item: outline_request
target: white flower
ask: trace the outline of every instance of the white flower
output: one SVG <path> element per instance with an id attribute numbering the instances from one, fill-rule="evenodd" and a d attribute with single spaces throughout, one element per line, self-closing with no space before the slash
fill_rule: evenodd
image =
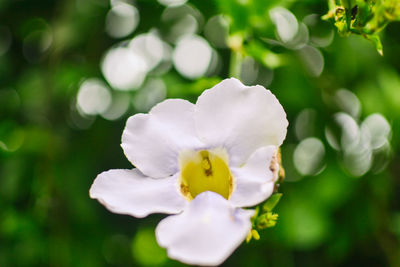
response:
<path id="1" fill-rule="evenodd" d="M 155 106 L 148 114 L 137 114 L 129 118 L 122 136 L 122 147 L 126 156 L 137 169 L 127 170 L 109 170 L 98 175 L 90 190 L 90 196 L 97 199 L 112 212 L 131 215 L 135 217 L 144 217 L 152 213 L 176 214 L 163 219 L 156 228 L 156 235 L 159 245 L 167 249 L 169 257 L 189 264 L 208 265 L 219 265 L 242 243 L 251 228 L 251 217 L 255 211 L 241 208 L 255 206 L 268 198 L 272 194 L 279 166 L 276 160 L 277 149 L 282 143 L 286 135 L 288 124 L 284 110 L 274 95 L 262 86 L 244 86 L 239 80 L 231 78 L 224 80 L 212 88 L 203 92 L 195 104 L 179 99 L 168 99 Z"/>

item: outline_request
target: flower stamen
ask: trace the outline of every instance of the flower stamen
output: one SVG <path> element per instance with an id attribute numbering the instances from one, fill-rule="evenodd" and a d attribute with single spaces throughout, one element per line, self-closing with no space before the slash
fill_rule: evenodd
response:
<path id="1" fill-rule="evenodd" d="M 209 154 L 208 151 L 201 151 L 200 153 L 202 157 L 202 167 L 206 176 L 211 176 L 212 174 L 211 163 L 209 158 Z"/>
<path id="2" fill-rule="evenodd" d="M 179 161 L 181 173 L 180 182 L 180 190 L 187 200 L 192 200 L 199 194 L 206 191 L 212 191 L 219 194 L 228 200 L 232 192 L 232 175 L 229 169 L 228 160 L 228 156 L 225 150 L 221 149 L 213 149 L 215 150 L 187 151 L 180 154 Z"/>

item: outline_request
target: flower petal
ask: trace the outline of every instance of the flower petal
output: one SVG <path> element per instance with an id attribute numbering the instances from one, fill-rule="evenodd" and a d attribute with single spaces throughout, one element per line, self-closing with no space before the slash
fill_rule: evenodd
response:
<path id="1" fill-rule="evenodd" d="M 129 118 L 122 136 L 122 147 L 126 156 L 132 164 L 136 166 L 141 172 L 148 176 L 155 178 L 161 178 L 175 174 L 178 170 L 178 152 L 183 149 L 188 148 L 192 149 L 200 146 L 200 142 L 196 135 L 193 116 L 194 110 L 194 105 L 187 101 L 178 99 L 168 99 L 158 104 L 147 114 L 137 114 Z"/>
<path id="2" fill-rule="evenodd" d="M 254 214 L 254 210 L 245 210 L 232 207 L 227 200 L 217 193 L 207 191 L 200 194 L 193 200 L 181 214 L 170 216 L 161 221 L 156 229 L 156 236 L 159 244 L 167 249 L 169 257 L 183 262 L 188 264 L 205 265 L 219 265 L 238 247 L 245 238 L 251 228 L 250 218 Z"/>
<path id="3" fill-rule="evenodd" d="M 274 184 L 278 177 L 278 172 L 279 164 L 276 159 L 277 155 L 277 148 L 274 146 L 268 146 L 257 149 L 251 156 L 244 166 L 239 168 L 231 168 L 234 178 L 235 187 L 231 197 L 229 200 L 235 207 L 248 207 L 256 205 L 267 199 L 273 192 Z"/>
<path id="4" fill-rule="evenodd" d="M 246 86 L 236 79 L 233 78 L 224 80 L 212 88 L 203 92 L 196 102 L 195 120 L 196 128 L 200 139 L 209 146 L 218 146 L 222 145 L 226 147 L 230 156 L 230 164 L 233 166 L 239 166 L 244 163 L 251 154 L 258 148 L 263 146 L 272 145 L 280 146 L 286 135 L 288 123 L 284 109 L 274 95 L 268 90 L 261 86 Z"/>
<path id="5" fill-rule="evenodd" d="M 179 213 L 188 202 L 178 193 L 177 180 L 177 175 L 162 179 L 153 179 L 145 176 L 137 169 L 130 170 L 124 169 L 117 169 L 104 172 L 97 176 L 89 191 L 90 197 L 96 199 L 112 212 L 122 214 L 126 214 L 141 218 L 153 213 L 165 213 L 172 214 Z"/>

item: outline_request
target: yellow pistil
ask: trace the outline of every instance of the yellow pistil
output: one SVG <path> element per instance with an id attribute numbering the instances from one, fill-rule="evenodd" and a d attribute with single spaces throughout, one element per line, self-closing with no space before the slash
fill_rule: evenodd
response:
<path id="1" fill-rule="evenodd" d="M 226 152 L 221 149 L 215 149 L 214 150 L 186 151 L 180 154 L 179 161 L 181 173 L 180 182 L 180 188 L 183 195 L 189 200 L 191 200 L 201 193 L 207 191 L 212 191 L 219 194 L 228 200 L 232 191 L 232 176 L 228 166 L 228 157 Z"/>

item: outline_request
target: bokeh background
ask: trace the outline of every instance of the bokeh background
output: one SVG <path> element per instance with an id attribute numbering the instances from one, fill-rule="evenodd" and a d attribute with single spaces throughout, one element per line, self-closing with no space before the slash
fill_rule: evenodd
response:
<path id="1" fill-rule="evenodd" d="M 238 77 L 247 85 L 260 84 L 270 89 L 278 98 L 286 110 L 290 124 L 287 138 L 282 148 L 286 179 L 279 189 L 284 195 L 276 209 L 279 214 L 278 225 L 261 232 L 261 240 L 244 244 L 225 262 L 224 266 L 400 266 L 400 130 L 400 23 L 391 23 L 381 35 L 385 56 L 380 56 L 371 43 L 359 36 L 339 37 L 331 23 L 319 19 L 328 11 L 327 1 L 261 0 L 160 0 L 156 1 L 90 0 L 1 0 L 0 5 L 0 266 L 182 266 L 178 262 L 168 259 L 165 252 L 155 243 L 154 228 L 163 215 L 154 215 L 141 219 L 110 213 L 96 201 L 89 198 L 88 191 L 97 174 L 108 169 L 131 168 L 120 147 L 120 138 L 127 118 L 135 113 L 148 111 L 152 106 L 166 98 L 184 98 L 194 102 L 203 90 L 230 76 Z"/>

